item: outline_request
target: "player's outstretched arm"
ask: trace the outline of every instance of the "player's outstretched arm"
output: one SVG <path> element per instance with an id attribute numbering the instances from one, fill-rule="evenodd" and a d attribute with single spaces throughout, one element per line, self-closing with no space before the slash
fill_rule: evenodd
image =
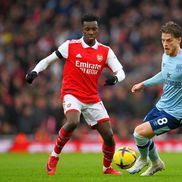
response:
<path id="1" fill-rule="evenodd" d="M 144 83 L 142 82 L 139 83 L 134 85 L 131 90 L 133 93 L 137 91 L 139 91 L 143 90 L 144 86 Z"/>
<path id="2" fill-rule="evenodd" d="M 33 81 L 38 75 L 38 73 L 44 70 L 53 62 L 58 59 L 58 57 L 56 53 L 57 52 L 53 52 L 52 54 L 45 58 L 40 61 L 31 72 L 26 75 L 25 79 L 27 83 L 31 84 Z"/>
<path id="3" fill-rule="evenodd" d="M 105 82 L 104 86 L 109 86 L 114 85 L 118 82 L 120 82 L 124 80 L 125 78 L 125 73 L 121 64 L 114 53 L 110 47 L 109 50 L 109 54 L 108 52 L 107 62 L 108 66 L 112 71 L 114 74 L 115 75 L 105 80 Z"/>

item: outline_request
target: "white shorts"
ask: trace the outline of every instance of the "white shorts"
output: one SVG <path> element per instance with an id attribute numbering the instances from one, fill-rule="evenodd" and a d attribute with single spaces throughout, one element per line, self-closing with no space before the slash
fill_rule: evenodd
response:
<path id="1" fill-rule="evenodd" d="M 86 121 L 88 125 L 93 126 L 97 124 L 98 122 L 102 122 L 107 121 L 109 120 L 109 116 L 102 102 L 102 101 L 95 103 L 84 103 L 80 101 L 75 97 L 73 95 L 67 94 L 66 94 L 63 99 L 63 105 L 64 113 L 66 114 L 67 112 L 75 110 L 76 111 L 82 113 L 84 118 Z"/>

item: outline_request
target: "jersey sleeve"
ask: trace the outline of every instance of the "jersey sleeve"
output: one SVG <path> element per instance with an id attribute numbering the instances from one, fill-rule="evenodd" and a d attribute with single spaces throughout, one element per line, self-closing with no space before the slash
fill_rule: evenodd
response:
<path id="1" fill-rule="evenodd" d="M 107 60 L 107 64 L 110 69 L 115 73 L 121 69 L 123 69 L 123 67 L 119 61 L 111 48 L 109 48 L 109 50 Z"/>
<path id="2" fill-rule="evenodd" d="M 163 83 L 163 79 L 162 72 L 160 72 L 158 73 L 151 78 L 147 80 L 146 80 L 143 82 L 145 86 L 148 86 L 158 84 Z"/>
<path id="3" fill-rule="evenodd" d="M 66 41 L 58 47 L 58 50 L 59 52 L 65 59 L 68 58 L 68 50 L 69 42 L 71 41 L 68 40 Z"/>

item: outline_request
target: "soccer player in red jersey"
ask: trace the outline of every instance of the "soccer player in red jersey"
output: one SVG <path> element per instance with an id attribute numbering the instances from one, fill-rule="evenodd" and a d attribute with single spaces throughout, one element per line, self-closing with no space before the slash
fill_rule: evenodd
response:
<path id="1" fill-rule="evenodd" d="M 47 162 L 47 173 L 51 175 L 55 173 L 56 167 L 62 150 L 64 146 L 72 136 L 75 129 L 80 121 L 80 115 L 82 113 L 87 123 L 98 131 L 103 139 L 102 151 L 103 153 L 103 174 L 117 174 L 121 175 L 122 173 L 112 168 L 111 165 L 115 148 L 115 144 L 108 114 L 98 94 L 98 79 L 104 67 L 108 67 L 113 73 L 115 75 L 105 81 L 105 85 L 113 85 L 125 78 L 125 74 L 123 68 L 111 48 L 100 43 L 96 40 L 99 30 L 98 21 L 98 17 L 94 15 L 84 15 L 81 20 L 83 37 L 79 39 L 66 41 L 53 53 L 39 62 L 31 72 L 26 75 L 26 81 L 31 84 L 38 75 L 38 73 L 44 70 L 53 62 L 58 59 L 65 59 L 66 61 L 64 66 L 63 77 L 61 92 L 61 98 L 63 101 L 63 106 L 66 119 L 66 122 L 59 131 L 54 148 Z"/>

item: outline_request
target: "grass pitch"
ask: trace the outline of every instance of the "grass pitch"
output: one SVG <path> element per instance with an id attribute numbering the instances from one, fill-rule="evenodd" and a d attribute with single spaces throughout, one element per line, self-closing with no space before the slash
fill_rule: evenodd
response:
<path id="1" fill-rule="evenodd" d="M 165 161 L 166 167 L 166 171 L 156 173 L 154 176 L 148 177 L 140 177 L 139 174 L 132 175 L 127 173 L 124 169 L 121 171 L 125 174 L 122 176 L 117 176 L 103 175 L 101 169 L 102 171 L 102 154 L 82 154 L 78 153 L 70 154 L 62 154 L 62 158 L 60 160 L 58 165 L 56 174 L 53 176 L 48 176 L 45 171 L 45 165 L 47 161 L 49 154 L 28 154 L 24 153 L 18 154 L 0 154 L 0 182 L 35 182 L 33 181 L 42 182 L 76 182 L 126 182 L 124 181 L 131 182 L 164 182 L 165 180 L 169 182 L 182 182 L 182 165 L 181 161 L 182 157 L 182 153 L 162 153 L 161 158 Z M 113 167 L 119 169 L 118 167 L 113 164 Z"/>

